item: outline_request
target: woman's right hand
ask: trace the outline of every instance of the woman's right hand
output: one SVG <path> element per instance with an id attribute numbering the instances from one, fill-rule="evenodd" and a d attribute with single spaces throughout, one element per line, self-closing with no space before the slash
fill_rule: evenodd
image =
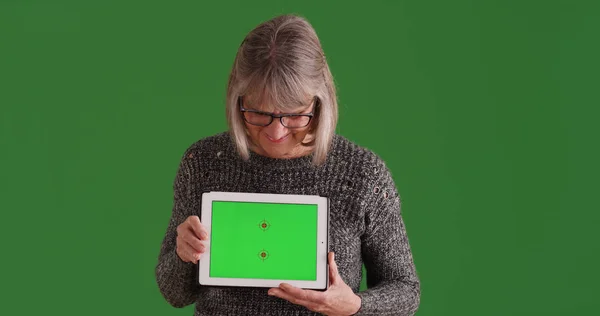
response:
<path id="1" fill-rule="evenodd" d="M 190 262 L 197 263 L 201 256 L 206 251 L 206 247 L 203 241 L 208 241 L 208 233 L 204 226 L 202 225 L 198 216 L 189 216 L 184 222 L 177 227 L 176 251 L 179 257 L 185 262 Z"/>

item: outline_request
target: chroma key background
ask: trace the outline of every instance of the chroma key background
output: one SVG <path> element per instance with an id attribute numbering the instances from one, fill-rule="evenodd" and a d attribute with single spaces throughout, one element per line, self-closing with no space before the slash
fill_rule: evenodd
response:
<path id="1" fill-rule="evenodd" d="M 598 93 L 600 66 L 600 1 L 586 0 L 463 0 L 283 1 L 29 0 L 0 0 L 0 281 L 3 291 L 0 315 L 193 315 L 193 306 L 175 310 L 159 294 L 153 271 L 171 211 L 173 178 L 184 151 L 193 141 L 226 130 L 224 94 L 235 53 L 247 32 L 261 22 L 281 13 L 298 13 L 307 17 L 318 32 L 338 88 L 340 108 L 339 133 L 376 152 L 388 163 L 402 197 L 404 217 L 423 291 L 418 316 L 458 315 L 463 316 L 596 315 L 600 309 L 600 250 L 598 193 L 600 174 L 600 97 Z M 262 264 L 257 255 L 263 248 L 271 254 L 264 264 L 276 259 L 276 250 L 259 244 L 247 255 Z M 263 218 L 248 221 L 254 230 Z"/>

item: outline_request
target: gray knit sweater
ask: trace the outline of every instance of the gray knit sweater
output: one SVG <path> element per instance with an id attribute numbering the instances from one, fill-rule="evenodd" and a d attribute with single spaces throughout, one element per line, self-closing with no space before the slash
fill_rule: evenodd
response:
<path id="1" fill-rule="evenodd" d="M 176 227 L 191 215 L 201 216 L 201 194 L 205 191 L 220 191 L 323 195 L 330 197 L 330 251 L 334 252 L 341 278 L 362 298 L 362 305 L 357 315 L 413 315 L 419 306 L 420 298 L 420 284 L 415 268 L 401 213 L 401 201 L 390 172 L 383 161 L 374 153 L 353 143 L 340 135 L 335 136 L 326 163 L 318 168 L 311 165 L 311 156 L 291 159 L 273 159 L 251 152 L 251 159 L 245 162 L 237 154 L 228 133 L 224 132 L 197 141 L 186 150 L 178 169 L 174 183 L 174 202 L 171 216 L 161 248 L 156 269 L 156 276 L 159 289 L 166 300 L 175 307 L 182 307 L 195 303 L 195 315 L 282 315 L 317 315 L 304 307 L 267 295 L 268 288 L 236 288 L 199 286 L 197 279 L 197 264 L 183 262 L 176 253 Z M 363 262 L 367 271 L 367 290 L 359 292 Z"/>

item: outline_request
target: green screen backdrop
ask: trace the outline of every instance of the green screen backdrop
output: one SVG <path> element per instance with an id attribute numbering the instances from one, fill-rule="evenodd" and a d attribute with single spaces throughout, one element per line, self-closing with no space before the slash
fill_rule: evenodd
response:
<path id="1" fill-rule="evenodd" d="M 600 152 L 599 145 L 600 1 L 581 0 L 333 1 L 167 1 L 145 0 L 67 1 L 0 0 L 0 215 L 2 315 L 193 315 L 193 307 L 172 308 L 162 297 L 153 278 L 158 252 L 171 212 L 173 179 L 184 150 L 196 140 L 226 130 L 224 99 L 227 80 L 236 51 L 246 34 L 261 22 L 281 13 L 298 13 L 309 19 L 320 37 L 338 89 L 340 119 L 337 132 L 381 155 L 390 169 L 402 198 L 402 211 L 422 287 L 419 315 L 596 315 L 600 309 L 600 251 L 598 190 Z"/>

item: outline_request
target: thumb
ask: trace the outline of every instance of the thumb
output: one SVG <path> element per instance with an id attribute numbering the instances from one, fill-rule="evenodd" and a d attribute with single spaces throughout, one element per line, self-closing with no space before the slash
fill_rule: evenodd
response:
<path id="1" fill-rule="evenodd" d="M 329 254 L 329 273 L 330 285 L 334 285 L 338 283 L 339 281 L 338 267 L 335 261 L 335 255 L 332 251 Z"/>

